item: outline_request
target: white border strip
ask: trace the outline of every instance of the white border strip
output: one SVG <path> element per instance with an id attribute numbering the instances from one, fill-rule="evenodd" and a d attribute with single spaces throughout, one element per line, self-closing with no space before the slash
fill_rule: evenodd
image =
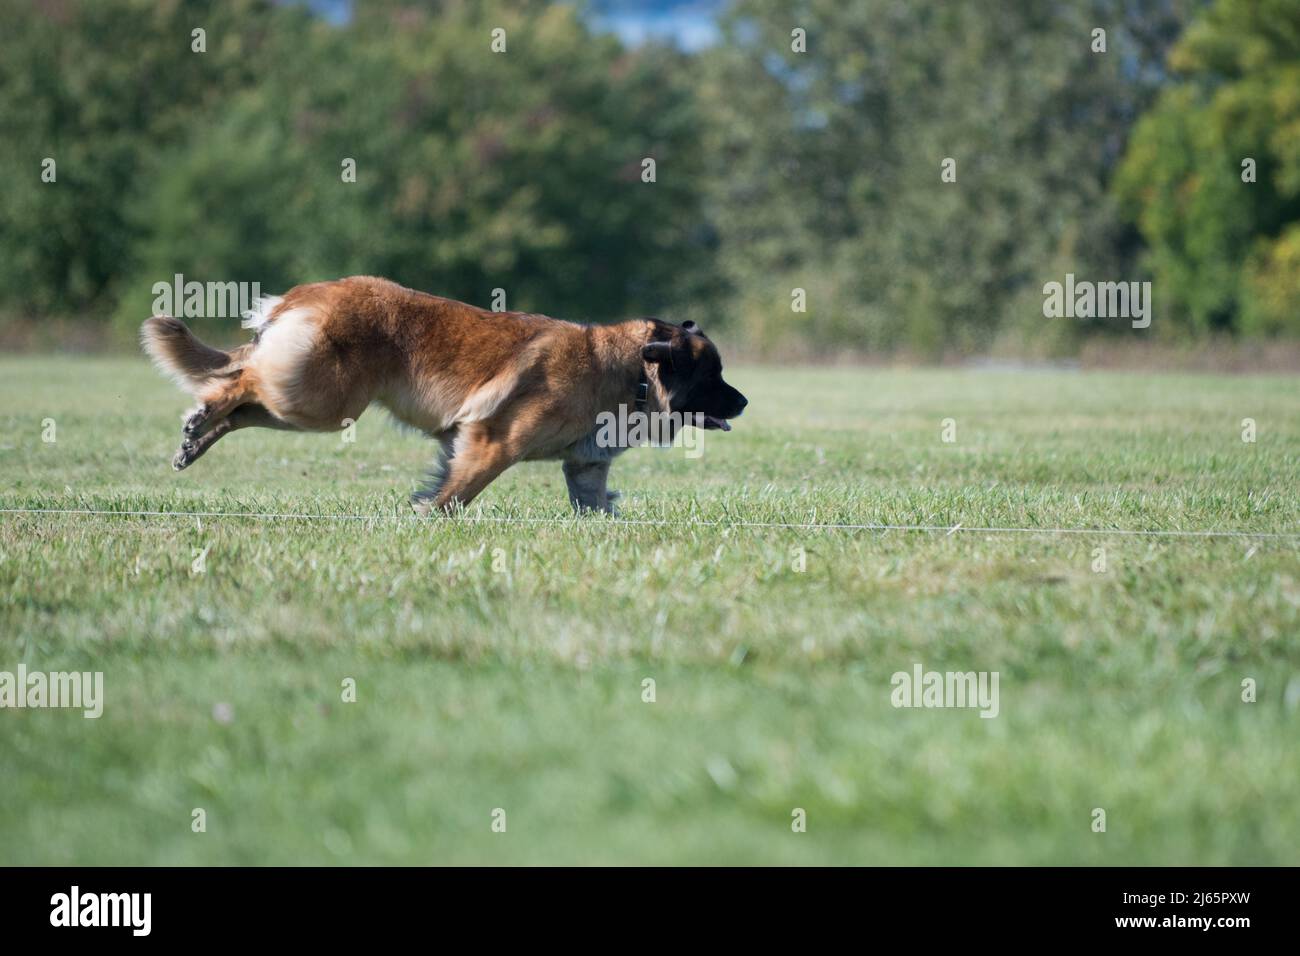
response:
<path id="1" fill-rule="evenodd" d="M 454 517 L 455 521 L 475 523 L 526 524 L 551 524 L 577 527 L 640 526 L 683 528 L 701 527 L 804 530 L 809 531 L 891 531 L 921 533 L 1036 534 L 1189 538 L 1238 538 L 1283 540 L 1300 539 L 1300 532 L 1255 532 L 1236 530 L 1176 530 L 1006 527 L 915 525 L 868 523 L 723 521 L 713 520 L 666 521 L 616 518 L 596 524 L 580 523 L 576 518 L 489 516 L 464 514 Z M 2 508 L 0 515 L 47 515 L 120 517 L 223 518 L 265 520 L 346 520 L 430 523 L 439 520 L 414 515 L 244 512 Z"/>

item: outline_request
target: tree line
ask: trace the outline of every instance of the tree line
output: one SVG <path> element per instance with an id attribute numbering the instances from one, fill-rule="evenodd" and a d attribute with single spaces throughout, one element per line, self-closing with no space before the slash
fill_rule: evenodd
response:
<path id="1" fill-rule="evenodd" d="M 696 321 L 766 354 L 909 351 L 927 356 L 1002 346 L 1066 353 L 1088 335 L 1138 335 L 1126 320 L 1046 318 L 1043 288 L 1070 275 L 1094 282 L 1151 282 L 1152 323 L 1139 334 L 1168 339 L 1300 335 L 1300 0 L 1035 0 L 1027 3 L 866 0 L 735 0 L 721 13 L 719 42 L 692 54 L 654 43 L 632 49 L 590 27 L 578 6 L 530 0 L 357 0 L 343 24 L 266 0 L 0 0 L 1 324 L 57 317 L 106 324 L 125 338 L 150 311 L 155 284 L 174 280 L 258 282 L 267 291 L 346 274 L 373 274 L 467 301 L 596 322 L 648 314 Z M 238 338 L 232 322 L 214 322 L 210 334 Z"/>

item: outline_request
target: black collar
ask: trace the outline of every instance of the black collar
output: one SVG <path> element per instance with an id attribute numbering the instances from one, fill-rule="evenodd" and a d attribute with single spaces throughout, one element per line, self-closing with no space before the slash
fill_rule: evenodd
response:
<path id="1" fill-rule="evenodd" d="M 639 373 L 639 377 L 634 405 L 635 411 L 644 411 L 647 407 L 649 384 L 646 373 L 643 365 Z"/>

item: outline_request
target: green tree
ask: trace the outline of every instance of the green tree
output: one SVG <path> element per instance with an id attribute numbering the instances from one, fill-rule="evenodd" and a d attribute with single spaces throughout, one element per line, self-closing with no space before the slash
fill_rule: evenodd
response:
<path id="1" fill-rule="evenodd" d="M 1147 259 L 1159 301 L 1186 331 L 1232 330 L 1247 333 L 1300 333 L 1300 286 L 1296 279 L 1300 256 L 1300 3 L 1295 0 L 1219 0 L 1189 27 L 1168 60 L 1178 79 L 1138 125 L 1116 182 L 1116 191 L 1150 248 Z"/>
<path id="2" fill-rule="evenodd" d="M 0 261 L 0 305 L 11 311 L 89 315 L 110 304 L 120 277 L 131 267 L 142 228 L 127 215 L 131 198 L 151 189 L 158 155 L 189 136 L 226 97 L 254 82 L 262 44 L 274 23 L 305 20 L 305 14 L 276 9 L 263 0 L 64 0 L 58 3 L 0 0 L 0 166 L 4 171 L 0 232 L 6 243 Z M 44 160 L 54 160 L 55 183 L 41 181 Z M 205 29 L 205 53 L 194 53 L 194 29 Z"/>
<path id="3" fill-rule="evenodd" d="M 698 296 L 712 282 L 712 240 L 703 215 L 700 121 L 683 54 L 659 45 L 628 51 L 614 37 L 592 34 L 576 7 L 533 0 L 357 0 L 348 22 L 332 25 L 299 6 L 259 0 L 71 0 L 48 4 L 0 0 L 0 154 L 7 185 L 0 221 L 8 253 L 0 259 L 0 307 L 11 313 L 115 315 L 122 331 L 134 329 L 153 304 L 152 286 L 182 272 L 187 280 L 259 282 L 267 294 L 303 282 L 353 273 L 381 274 L 417 287 L 484 304 L 502 287 L 509 306 L 598 321 L 655 311 Z M 40 183 L 41 159 L 57 159 L 57 184 Z M 206 53 L 190 49 L 195 28 L 205 29 Z M 658 164 L 654 183 L 641 179 L 646 158 Z M 492 50 L 493 30 L 504 29 L 505 52 Z M 343 180 L 343 161 L 356 161 L 355 183 Z"/>
<path id="4" fill-rule="evenodd" d="M 349 24 L 318 24 L 283 50 L 255 88 L 233 97 L 166 162 L 158 184 L 135 215 L 151 229 L 121 313 L 123 325 L 137 320 L 150 284 L 178 272 L 205 278 L 258 279 L 267 293 L 301 282 L 359 272 L 383 275 L 418 288 L 487 305 L 497 288 L 505 290 L 507 307 L 600 321 L 669 307 L 709 277 L 707 236 L 701 234 L 699 124 L 678 53 L 657 46 L 629 53 L 614 38 L 593 36 L 572 7 L 534 2 L 416 4 L 394 0 L 359 2 Z M 644 158 L 657 161 L 656 182 L 641 181 Z M 493 29 L 504 29 L 505 52 L 493 52 Z M 341 163 L 355 161 L 355 182 L 343 181 Z"/>
<path id="5" fill-rule="evenodd" d="M 1027 349 L 1073 335 L 1076 325 L 1043 325 L 1041 285 L 1067 271 L 1118 276 L 1130 249 L 1107 188 L 1128 130 L 1161 81 L 1158 64 L 1186 18 L 1186 4 L 1139 5 L 1110 0 L 1028 4 L 819 0 L 737 0 L 725 21 L 725 43 L 705 59 L 710 73 L 702 92 L 709 109 L 712 211 L 721 236 L 723 272 L 755 338 L 771 347 L 910 349 L 926 354 L 983 348 L 999 335 L 1019 337 Z M 808 290 L 807 313 L 791 312 L 790 288 Z M 941 182 L 941 162 L 956 161 L 956 183 Z M 1106 28 L 1107 51 L 1093 52 L 1095 28 Z M 806 31 L 806 53 L 795 48 L 794 29 Z"/>

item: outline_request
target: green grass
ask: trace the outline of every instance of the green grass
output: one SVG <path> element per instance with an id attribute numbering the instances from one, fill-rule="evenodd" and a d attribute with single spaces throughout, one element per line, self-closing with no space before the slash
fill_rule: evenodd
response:
<path id="1" fill-rule="evenodd" d="M 169 470 L 185 401 L 140 360 L 13 358 L 0 361 L 0 507 L 366 515 L 366 519 L 0 515 L 0 669 L 102 670 L 107 701 L 100 720 L 61 710 L 0 710 L 0 864 L 465 863 L 821 863 L 1300 864 L 1300 538 L 1198 538 L 754 528 L 753 523 L 871 523 L 979 527 L 1205 530 L 1300 534 L 1300 382 L 1292 378 L 933 371 L 742 369 L 731 375 L 752 403 L 732 434 L 709 433 L 702 459 L 654 448 L 629 452 L 613 468 L 628 523 L 570 518 L 558 464 L 520 465 L 488 489 L 470 512 L 491 520 L 409 519 L 405 502 L 432 450 L 373 411 L 361 419 L 355 441 L 249 430 L 229 437 L 181 476 Z M 892 708 L 890 676 L 919 662 L 928 669 L 1000 672 L 1000 715 Z M 794 807 L 807 810 L 807 833 L 791 832 Z M 207 833 L 190 832 L 195 807 L 207 811 Z M 1107 833 L 1091 832 L 1094 807 L 1106 809 Z M 1241 701 L 1242 679 L 1257 681 L 1258 702 Z M 1257 421 L 1258 441 L 1242 442 L 1241 419 Z M 346 677 L 357 680 L 358 702 L 339 699 Z M 940 441 L 942 419 L 956 419 L 956 442 Z M 491 832 L 496 807 L 507 811 L 507 833 Z M 41 442 L 45 418 L 55 420 L 57 442 Z M 1107 572 L 1093 572 L 1095 548 L 1106 549 Z M 642 702 L 644 679 L 656 681 L 656 702 Z"/>

